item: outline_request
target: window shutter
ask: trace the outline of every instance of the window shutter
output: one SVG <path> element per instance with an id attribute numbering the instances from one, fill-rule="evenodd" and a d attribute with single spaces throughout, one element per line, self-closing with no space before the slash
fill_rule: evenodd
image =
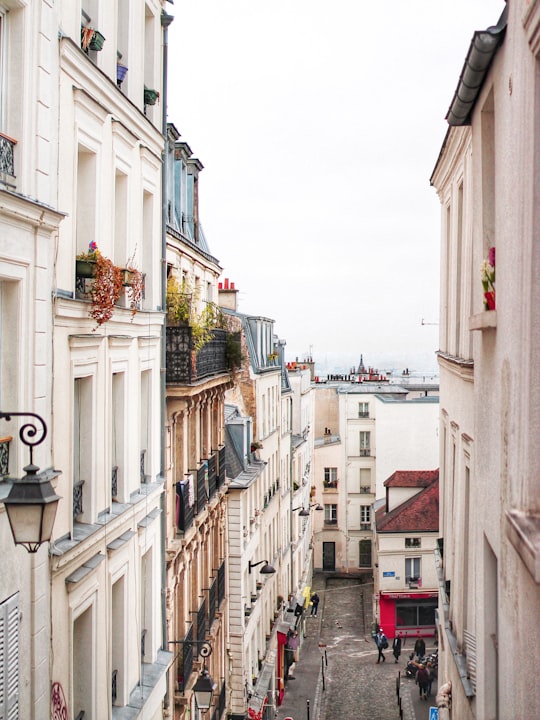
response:
<path id="1" fill-rule="evenodd" d="M 0 720 L 19 720 L 19 619 L 18 592 L 0 605 Z"/>

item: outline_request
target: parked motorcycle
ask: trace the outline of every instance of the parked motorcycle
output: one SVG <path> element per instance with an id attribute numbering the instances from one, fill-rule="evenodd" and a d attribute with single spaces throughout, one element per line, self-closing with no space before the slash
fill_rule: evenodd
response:
<path id="1" fill-rule="evenodd" d="M 438 663 L 438 650 L 433 651 L 435 652 L 426 655 L 416 662 L 414 659 L 414 652 L 410 654 L 408 662 L 405 671 L 406 676 L 410 678 L 415 678 L 420 664 L 426 665 L 431 662 L 431 670 L 435 678 L 437 677 Z"/>

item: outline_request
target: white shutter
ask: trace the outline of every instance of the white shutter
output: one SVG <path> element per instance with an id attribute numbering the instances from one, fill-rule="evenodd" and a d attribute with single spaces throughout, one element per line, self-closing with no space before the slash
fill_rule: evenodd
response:
<path id="1" fill-rule="evenodd" d="M 0 720 L 19 720 L 19 617 L 18 592 L 0 605 Z"/>

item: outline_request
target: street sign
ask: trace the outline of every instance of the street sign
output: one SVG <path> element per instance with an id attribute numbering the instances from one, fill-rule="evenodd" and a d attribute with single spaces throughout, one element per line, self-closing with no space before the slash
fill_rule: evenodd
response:
<path id="1" fill-rule="evenodd" d="M 438 709 L 439 708 L 431 706 L 429 710 L 429 720 L 438 720 L 439 716 Z"/>

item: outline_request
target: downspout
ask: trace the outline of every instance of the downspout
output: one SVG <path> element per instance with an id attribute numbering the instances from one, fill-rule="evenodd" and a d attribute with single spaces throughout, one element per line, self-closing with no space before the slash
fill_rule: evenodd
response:
<path id="1" fill-rule="evenodd" d="M 162 206 L 161 229 L 161 310 L 164 314 L 164 321 L 162 327 L 161 349 L 160 396 L 160 420 L 161 430 L 160 475 L 164 486 L 164 490 L 161 495 L 161 546 L 162 555 L 161 570 L 161 605 L 162 627 L 162 646 L 164 651 L 168 651 L 168 643 L 166 609 L 167 585 L 166 550 L 166 507 L 167 493 L 166 470 L 166 317 L 165 313 L 166 305 L 166 289 L 167 271 L 166 254 L 167 242 L 166 238 L 168 201 L 167 192 L 168 140 L 167 121 L 168 47 L 168 28 L 174 17 L 162 10 L 161 17 L 161 23 L 163 34 L 162 66 L 163 70 L 162 99 L 162 132 L 164 140 L 162 167 Z M 170 706 L 169 691 L 169 683 L 167 683 L 167 690 L 164 700 L 164 706 L 167 710 Z"/>

